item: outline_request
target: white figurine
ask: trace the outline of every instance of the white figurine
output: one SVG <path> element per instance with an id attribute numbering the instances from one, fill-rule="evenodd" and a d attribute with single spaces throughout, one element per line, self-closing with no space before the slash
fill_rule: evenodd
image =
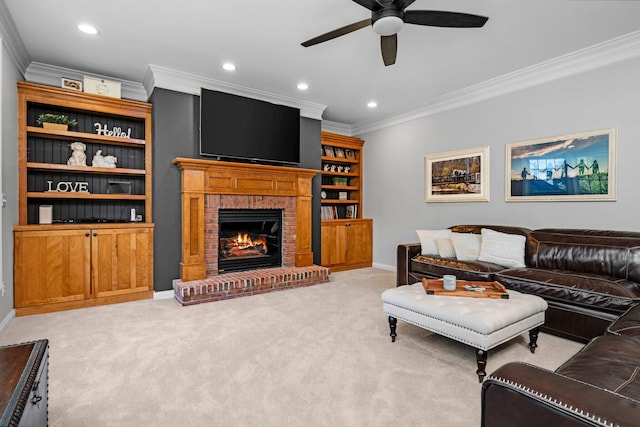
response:
<path id="1" fill-rule="evenodd" d="M 71 157 L 67 160 L 67 165 L 74 166 L 86 166 L 86 153 L 85 155 L 86 145 L 81 142 L 74 142 L 69 145 L 72 150 Z"/>
<path id="2" fill-rule="evenodd" d="M 116 157 L 111 155 L 103 156 L 102 154 L 102 150 L 98 150 L 94 156 L 92 162 L 92 166 L 97 167 L 114 168 L 116 167 L 117 159 Z"/>

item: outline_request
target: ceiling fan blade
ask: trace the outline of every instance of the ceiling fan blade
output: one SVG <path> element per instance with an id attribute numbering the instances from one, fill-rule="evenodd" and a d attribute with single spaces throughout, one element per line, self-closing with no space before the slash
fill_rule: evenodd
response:
<path id="1" fill-rule="evenodd" d="M 397 52 L 397 33 L 389 36 L 381 36 L 381 49 L 383 61 L 386 67 L 387 66 L 395 64 Z"/>
<path id="2" fill-rule="evenodd" d="M 371 19 L 366 19 L 343 27 L 342 27 L 311 39 L 301 43 L 302 46 L 307 47 L 327 41 L 347 34 L 365 27 L 371 25 Z"/>
<path id="3" fill-rule="evenodd" d="M 356 3 L 366 8 L 371 11 L 380 10 L 383 6 L 383 4 L 378 0 L 352 0 Z"/>
<path id="4" fill-rule="evenodd" d="M 404 22 L 407 23 L 421 25 L 443 27 L 468 28 L 475 28 L 484 26 L 488 18 L 482 16 L 463 13 L 440 11 L 435 11 L 420 10 L 416 11 L 405 11 Z"/>
<path id="5" fill-rule="evenodd" d="M 402 10 L 409 6 L 416 1 L 414 0 L 394 0 L 393 3 Z"/>

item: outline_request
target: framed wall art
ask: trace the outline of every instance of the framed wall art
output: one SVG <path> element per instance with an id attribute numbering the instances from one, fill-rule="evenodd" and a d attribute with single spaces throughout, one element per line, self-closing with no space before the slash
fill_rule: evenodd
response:
<path id="1" fill-rule="evenodd" d="M 425 156 L 425 202 L 484 202 L 489 201 L 489 146 Z"/>
<path id="2" fill-rule="evenodd" d="M 616 152 L 617 138 L 615 129 L 606 129 L 507 144 L 506 149 L 506 176 L 505 183 L 506 201 L 616 201 Z"/>

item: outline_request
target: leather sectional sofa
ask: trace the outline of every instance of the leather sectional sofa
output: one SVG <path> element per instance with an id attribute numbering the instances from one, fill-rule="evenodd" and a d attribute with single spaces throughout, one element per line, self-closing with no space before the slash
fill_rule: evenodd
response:
<path id="1" fill-rule="evenodd" d="M 519 227 L 488 225 L 459 225 L 448 228 L 455 233 L 480 233 L 483 228 L 503 233 L 525 236 L 524 267 L 510 268 L 483 261 L 463 261 L 453 258 L 444 258 L 437 255 L 421 255 L 421 243 L 399 244 L 397 250 L 397 286 L 414 283 L 424 278 L 437 278 L 451 273 L 461 280 L 490 281 L 496 280 L 503 284 L 506 288 L 540 296 L 549 304 L 542 330 L 583 342 L 604 334 L 610 323 L 617 319 L 631 307 L 640 302 L 640 233 L 616 231 L 567 229 L 547 229 L 531 230 Z"/>
<path id="2" fill-rule="evenodd" d="M 554 371 L 519 362 L 507 363 L 492 373 L 482 384 L 482 427 L 543 426 L 563 427 L 592 426 L 622 427 L 640 426 L 640 233 L 617 231 L 562 229 L 530 230 L 518 227 L 471 225 L 450 227 L 452 232 L 479 234 L 484 227 L 503 233 L 525 236 L 524 267 L 506 268 L 500 265 L 479 261 L 464 261 L 432 255 L 421 255 L 420 243 L 398 245 L 397 286 L 412 284 L 424 277 L 434 278 L 450 273 L 467 280 L 498 280 L 508 288 L 542 297 L 548 304 L 543 330 L 587 343 L 580 351 Z"/>
<path id="3" fill-rule="evenodd" d="M 596 337 L 579 352 L 553 372 L 545 369 L 521 362 L 507 363 L 492 373 L 484 382 L 482 388 L 482 427 L 506 427 L 551 426 L 555 427 L 592 426 L 630 427 L 640 425 L 640 305 L 636 305 L 611 324 L 603 336 Z"/>

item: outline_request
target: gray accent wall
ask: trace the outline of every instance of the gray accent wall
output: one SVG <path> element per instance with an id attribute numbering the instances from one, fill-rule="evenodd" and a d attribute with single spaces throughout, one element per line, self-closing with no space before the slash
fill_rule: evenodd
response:
<path id="1" fill-rule="evenodd" d="M 463 223 L 516 225 L 530 228 L 563 227 L 640 231 L 640 191 L 637 186 L 640 163 L 640 59 L 635 58 L 450 110 L 437 113 L 358 136 L 365 140 L 364 173 L 364 216 L 374 218 L 374 265 L 395 269 L 397 244 L 418 241 L 415 229 L 441 228 Z M 617 182 L 617 202 L 505 202 L 505 144 L 607 128 L 618 128 Z M 425 155 L 472 148 L 490 146 L 490 201 L 474 203 L 425 203 Z"/>
<path id="2" fill-rule="evenodd" d="M 0 171 L 1 175 L 0 184 L 0 191 L 6 195 L 7 201 L 6 207 L 0 208 L 1 228 L 0 232 L 2 244 L 1 256 L 0 281 L 4 282 L 6 289 L 5 295 L 0 297 L 0 334 L 2 330 L 4 321 L 13 317 L 13 226 L 18 223 L 18 186 L 17 153 L 18 149 L 17 138 L 17 81 L 22 80 L 22 76 L 10 56 L 0 37 L 0 81 L 1 87 L 0 128 L 1 162 Z"/>
<path id="3" fill-rule="evenodd" d="M 212 158 L 199 156 L 199 96 L 158 88 L 153 91 L 150 101 L 153 105 L 153 220 L 155 224 L 154 241 L 154 291 L 172 290 L 172 280 L 179 278 L 181 257 L 181 192 L 180 171 L 171 161 L 177 157 L 210 159 Z M 319 170 L 321 166 L 320 153 L 320 121 L 301 117 L 301 135 L 300 142 L 301 160 L 300 167 Z M 315 263 L 320 264 L 320 177 L 313 179 L 313 214 L 312 231 L 314 258 Z"/>

